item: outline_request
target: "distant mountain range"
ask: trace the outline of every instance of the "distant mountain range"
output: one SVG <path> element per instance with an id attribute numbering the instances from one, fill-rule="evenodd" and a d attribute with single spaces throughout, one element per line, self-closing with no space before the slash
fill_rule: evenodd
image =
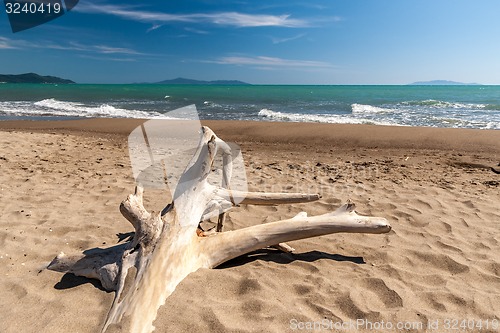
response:
<path id="1" fill-rule="evenodd" d="M 4 74 L 0 74 L 0 83 L 37 83 L 60 84 L 74 84 L 74 81 L 53 76 L 44 76 L 34 73 L 27 73 L 23 74 L 15 75 Z M 250 85 L 252 84 L 237 80 L 215 80 L 209 81 L 189 79 L 181 77 L 152 83 L 142 83 L 145 84 L 159 84 L 182 85 Z M 430 81 L 420 81 L 411 83 L 407 85 L 481 85 L 477 83 L 467 83 L 445 80 L 434 80 Z"/>
<path id="2" fill-rule="evenodd" d="M 411 85 L 479 85 L 481 84 L 475 83 L 465 83 L 452 81 L 444 80 L 434 80 L 430 81 L 421 81 L 408 84 Z"/>
<path id="3" fill-rule="evenodd" d="M 168 80 L 164 80 L 159 82 L 155 82 L 155 84 L 161 84 L 184 85 L 250 85 L 249 83 L 241 82 L 243 81 L 233 80 L 218 80 L 210 81 L 196 80 L 184 78 L 176 78 L 174 79 Z"/>
<path id="4" fill-rule="evenodd" d="M 34 73 L 25 73 L 27 74 L 11 75 L 6 75 L 0 74 L 0 82 L 9 83 L 40 83 L 61 84 L 66 84 L 75 83 L 73 81 L 52 76 L 42 76 L 38 74 Z"/>

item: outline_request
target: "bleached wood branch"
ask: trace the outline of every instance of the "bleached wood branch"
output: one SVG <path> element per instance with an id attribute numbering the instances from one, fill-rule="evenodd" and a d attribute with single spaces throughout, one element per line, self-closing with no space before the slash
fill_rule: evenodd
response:
<path id="1" fill-rule="evenodd" d="M 217 232 L 207 237 L 197 229 L 199 223 L 215 212 L 219 212 L 220 231 L 225 213 L 236 200 L 244 204 L 259 204 L 268 205 L 314 201 L 321 197 L 317 194 L 296 194 L 246 192 L 232 191 L 230 185 L 232 164 L 230 147 L 208 128 L 203 126 L 201 141 L 196 153 L 180 179 L 173 195 L 173 201 L 159 213 L 149 213 L 143 206 L 143 190 L 140 186 L 120 204 L 120 212 L 134 227 L 135 233 L 132 240 L 107 249 L 94 249 L 75 256 L 58 255 L 49 265 L 47 269 L 98 279 L 106 289 L 116 291 L 114 300 L 103 327 L 103 332 L 113 325 L 120 325 L 125 332 L 149 333 L 154 329 L 153 324 L 158 309 L 186 276 L 200 268 L 213 268 L 228 260 L 263 247 L 274 246 L 285 251 L 294 250 L 283 242 L 340 232 L 363 233 L 386 233 L 392 229 L 385 219 L 358 215 L 354 211 L 354 205 L 349 203 L 332 213 L 309 217 L 304 212 L 291 219 L 225 232 Z M 210 184 L 207 179 L 219 148 L 223 155 L 223 178 L 220 186 Z"/>
<path id="2" fill-rule="evenodd" d="M 217 234 L 203 240 L 201 252 L 208 254 L 209 260 L 208 268 L 215 267 L 229 260 L 252 251 L 262 248 L 285 242 L 341 232 L 348 233 L 371 233 L 376 234 L 389 232 L 391 228 L 386 219 L 359 215 L 354 210 L 354 204 L 348 203 L 332 213 L 309 217 L 302 213 L 291 219 L 258 225 L 237 230 Z"/>
<path id="3" fill-rule="evenodd" d="M 257 192 L 248 192 L 234 191 L 222 189 L 216 189 L 216 194 L 221 197 L 228 198 L 233 202 L 238 201 L 242 204 L 261 205 L 271 205 L 286 204 L 303 203 L 315 201 L 322 197 L 318 194 L 290 193 L 279 193 Z"/>

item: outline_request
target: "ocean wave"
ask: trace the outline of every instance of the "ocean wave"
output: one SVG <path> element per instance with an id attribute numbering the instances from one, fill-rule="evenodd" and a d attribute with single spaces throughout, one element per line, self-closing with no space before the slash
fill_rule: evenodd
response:
<path id="1" fill-rule="evenodd" d="M 203 102 L 203 105 L 208 108 L 224 108 L 224 106 L 220 104 L 216 103 L 212 101 L 208 101 L 208 100 Z"/>
<path id="2" fill-rule="evenodd" d="M 478 103 L 472 103 L 450 102 L 430 99 L 429 100 L 415 101 L 409 101 L 401 102 L 400 105 L 407 106 L 418 106 L 429 107 L 439 109 L 483 109 L 487 107 L 487 105 Z"/>
<path id="3" fill-rule="evenodd" d="M 394 112 L 394 110 L 385 108 L 377 107 L 370 105 L 356 104 L 356 103 L 351 105 L 352 113 L 355 114 L 374 114 L 385 113 Z"/>
<path id="4" fill-rule="evenodd" d="M 457 115 L 450 114 L 446 115 L 426 115 L 426 122 L 421 125 L 427 126 L 438 127 L 461 128 L 493 129 L 500 129 L 500 122 L 490 121 L 490 118 L 484 115 L 483 116 L 469 117 L 464 117 Z"/>
<path id="5" fill-rule="evenodd" d="M 310 114 L 290 113 L 278 112 L 268 109 L 261 109 L 258 114 L 259 116 L 267 119 L 276 121 L 299 122 L 333 123 L 340 124 L 363 124 L 386 125 L 393 126 L 398 124 L 390 122 L 376 121 L 370 119 L 358 118 L 351 117 L 343 115 Z"/>
<path id="6" fill-rule="evenodd" d="M 50 116 L 73 117 L 87 117 L 122 118 L 154 118 L 171 119 L 162 114 L 154 111 L 149 112 L 145 111 L 123 109 L 114 107 L 108 104 L 102 104 L 98 106 L 87 106 L 83 104 L 75 102 L 61 101 L 52 98 L 34 102 L 4 102 L 0 103 L 0 113 L 12 116 Z"/>
<path id="7" fill-rule="evenodd" d="M 486 104 L 484 108 L 485 110 L 500 111 L 500 105 L 496 104 Z"/>
<path id="8" fill-rule="evenodd" d="M 499 130 L 500 128 L 500 122 L 490 122 L 486 123 L 483 127 L 479 127 L 482 129 L 495 129 Z"/>

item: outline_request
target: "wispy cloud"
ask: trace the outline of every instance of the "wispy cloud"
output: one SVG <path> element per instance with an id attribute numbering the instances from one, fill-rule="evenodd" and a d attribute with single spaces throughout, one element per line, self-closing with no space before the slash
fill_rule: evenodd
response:
<path id="1" fill-rule="evenodd" d="M 147 30 L 146 32 L 148 33 L 152 31 L 156 30 L 163 26 L 162 24 L 153 24 L 153 26 L 148 29 Z"/>
<path id="2" fill-rule="evenodd" d="M 288 42 L 294 40 L 299 39 L 307 35 L 304 33 L 290 37 L 284 38 L 271 37 L 273 44 L 278 44 Z"/>
<path id="3" fill-rule="evenodd" d="M 205 34 L 203 35 L 211 34 L 208 31 L 187 27 L 185 28 L 184 29 L 184 30 L 192 33 L 199 34 Z"/>
<path id="4" fill-rule="evenodd" d="M 346 20 L 342 17 L 338 16 L 331 16 L 329 17 L 328 17 L 324 19 L 325 21 L 336 22 L 341 22 Z"/>
<path id="5" fill-rule="evenodd" d="M 240 65 L 255 66 L 261 69 L 291 68 L 301 69 L 308 68 L 333 68 L 334 66 L 329 63 L 320 61 L 302 60 L 287 59 L 274 57 L 258 56 L 254 57 L 242 56 L 227 56 L 211 61 L 205 61 L 208 62 L 229 65 Z"/>
<path id="6" fill-rule="evenodd" d="M 15 42 L 9 39 L 4 37 L 0 37 L 0 49 L 18 49 L 19 47 Z"/>
<path id="7" fill-rule="evenodd" d="M 75 51 L 79 51 L 87 53 L 102 54 L 114 54 L 137 55 L 147 55 L 147 54 L 128 48 L 118 47 L 106 45 L 86 45 L 75 42 L 70 42 L 67 44 L 58 44 L 47 42 L 47 43 L 32 45 L 32 47 L 44 48 L 62 50 Z"/>
<path id="8" fill-rule="evenodd" d="M 229 12 L 227 13 L 205 14 L 196 14 L 203 18 L 216 24 L 243 27 L 257 27 L 268 26 L 291 27 L 303 27 L 309 25 L 303 20 L 290 18 L 290 15 L 262 15 L 246 14 L 234 12 Z"/>
<path id="9" fill-rule="evenodd" d="M 93 45 L 95 46 L 91 46 L 99 53 L 108 54 L 122 54 L 137 55 L 141 55 L 143 54 L 139 52 L 131 49 L 126 48 L 112 47 L 104 45 Z"/>
<path id="10" fill-rule="evenodd" d="M 136 59 L 132 58 L 120 58 L 112 57 L 114 58 L 108 57 L 102 57 L 87 55 L 80 55 L 81 58 L 96 60 L 103 61 L 103 60 L 105 61 L 124 62 L 132 62 L 137 61 Z"/>
<path id="11" fill-rule="evenodd" d="M 120 17 L 124 19 L 148 23 L 162 23 L 173 22 L 196 23 L 208 23 L 212 24 L 239 27 L 262 27 L 266 26 L 287 27 L 304 27 L 310 25 L 304 20 L 292 18 L 290 15 L 277 15 L 251 14 L 235 12 L 201 13 L 179 14 L 172 14 L 163 12 L 140 10 L 135 6 L 113 5 L 96 4 L 88 2 L 81 2 L 74 10 L 84 13 L 101 14 L 111 15 Z"/>
<path id="12" fill-rule="evenodd" d="M 88 51 L 89 47 L 78 43 L 76 42 L 70 42 L 66 44 L 59 44 L 49 41 L 47 41 L 43 43 L 33 43 L 28 46 L 31 48 L 42 48 L 58 50 L 69 51 Z"/>
<path id="13" fill-rule="evenodd" d="M 72 41 L 64 44 L 61 44 L 46 40 L 42 42 L 32 42 L 25 40 L 12 40 L 4 37 L 0 37 L 0 49 L 49 49 L 67 51 L 78 51 L 87 53 L 104 54 L 114 54 L 137 55 L 148 55 L 129 48 L 116 47 L 107 45 L 87 45 Z"/>

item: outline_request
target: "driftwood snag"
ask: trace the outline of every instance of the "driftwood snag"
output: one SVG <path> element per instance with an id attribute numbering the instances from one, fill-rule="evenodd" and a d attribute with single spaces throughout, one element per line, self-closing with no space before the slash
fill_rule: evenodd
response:
<path id="1" fill-rule="evenodd" d="M 105 289 L 116 292 L 112 305 L 102 329 L 103 333 L 112 325 L 133 333 L 154 331 L 153 323 L 158 309 L 186 276 L 200 268 L 213 268 L 233 258 L 264 247 L 273 246 L 288 252 L 294 250 L 283 242 L 341 232 L 356 233 L 387 233 L 392 229 L 385 218 L 361 216 L 354 211 L 354 204 L 348 203 L 331 213 L 309 217 L 303 212 L 290 219 L 225 232 L 221 232 L 226 209 L 232 206 L 236 198 L 243 199 L 240 204 L 271 205 L 314 201 L 320 199 L 318 194 L 237 192 L 230 189 L 231 167 L 227 144 L 221 140 L 208 127 L 203 127 L 201 141 L 191 163 L 181 177 L 173 195 L 173 201 L 159 213 L 150 213 L 143 207 L 143 190 L 141 186 L 137 186 L 134 194 L 129 195 L 120 205 L 121 214 L 134 226 L 135 234 L 128 242 L 104 249 L 94 249 L 75 256 L 58 255 L 49 265 L 48 269 L 100 280 Z M 211 185 L 207 180 L 218 150 L 224 154 L 222 186 Z M 207 233 L 198 228 L 200 221 L 219 215 L 217 232 Z"/>

